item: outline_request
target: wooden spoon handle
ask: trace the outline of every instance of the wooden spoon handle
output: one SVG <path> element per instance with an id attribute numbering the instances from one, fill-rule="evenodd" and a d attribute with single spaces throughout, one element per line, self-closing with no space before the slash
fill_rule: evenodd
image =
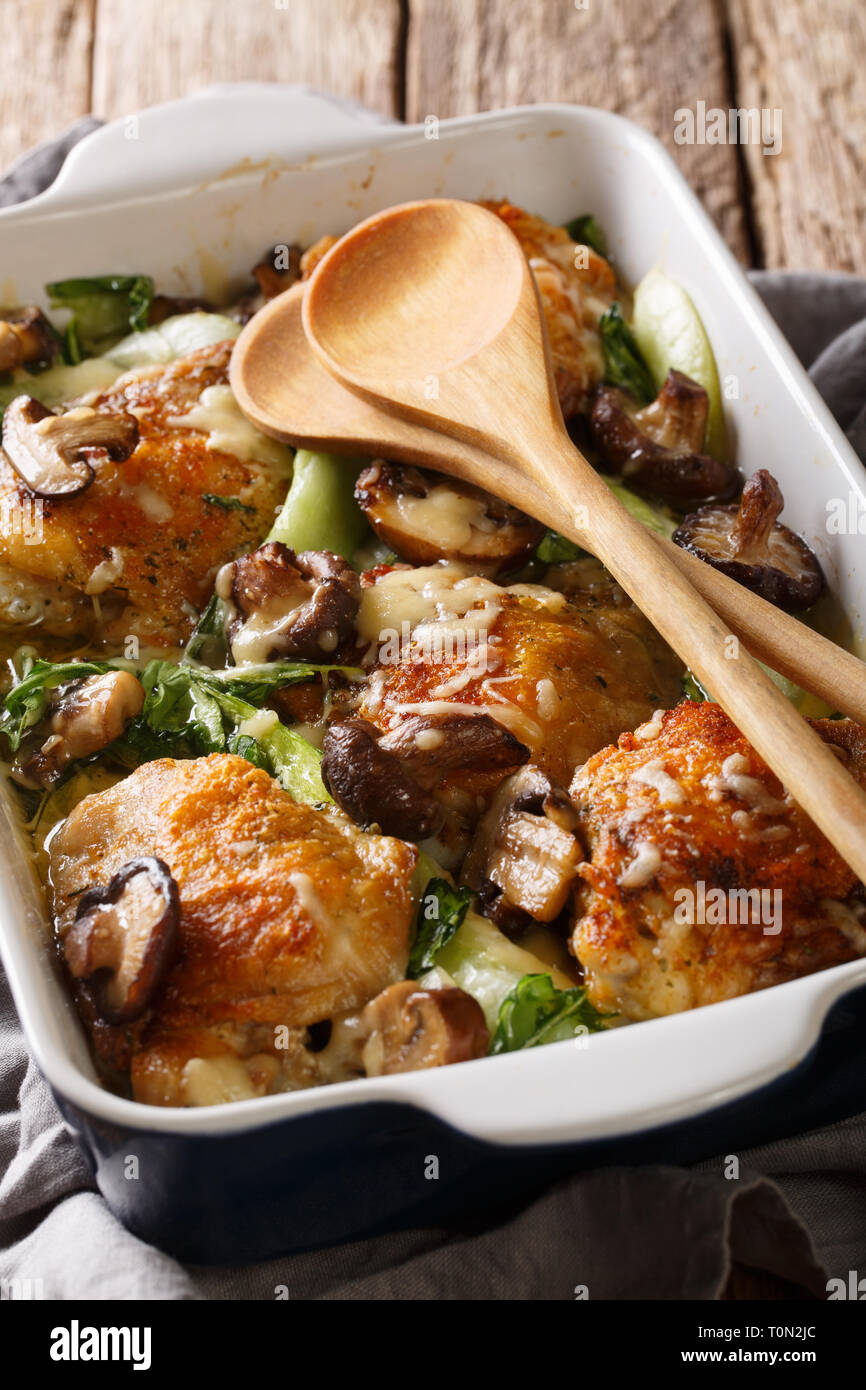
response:
<path id="1" fill-rule="evenodd" d="M 729 627 L 729 631 L 744 642 L 752 655 L 786 678 L 825 701 L 830 707 L 866 726 L 866 664 L 850 652 L 660 535 L 652 538 Z M 498 481 L 499 493 L 547 524 L 573 540 L 580 540 L 579 528 L 570 526 L 551 497 L 525 479 L 513 478 L 511 469 L 502 469 Z"/>
<path id="2" fill-rule="evenodd" d="M 574 534 L 600 559 L 666 640 L 717 699 L 739 729 L 858 876 L 866 882 L 866 794 L 742 646 L 732 653 L 729 631 L 648 531 L 622 506 L 564 435 L 553 429 L 531 446 L 536 473 L 557 496 L 564 515 L 575 517 Z"/>
<path id="3" fill-rule="evenodd" d="M 656 540 L 694 587 L 747 646 L 751 654 L 796 684 L 825 701 L 827 705 L 866 726 L 866 664 L 851 653 L 763 599 L 732 579 L 662 537 Z"/>

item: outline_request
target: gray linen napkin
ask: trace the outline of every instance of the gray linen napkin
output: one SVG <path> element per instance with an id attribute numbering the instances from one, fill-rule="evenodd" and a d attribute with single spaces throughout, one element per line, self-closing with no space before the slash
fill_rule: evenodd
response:
<path id="1" fill-rule="evenodd" d="M 233 1269 L 186 1267 L 129 1234 L 107 1210 L 25 1045 L 5 979 L 0 973 L 0 1280 L 39 1280 L 48 1299 L 270 1299 L 285 1285 L 292 1298 L 355 1299 L 574 1299 L 583 1288 L 590 1298 L 711 1299 L 723 1292 L 733 1261 L 774 1274 L 821 1298 L 829 1276 L 846 1278 L 850 1269 L 866 1271 L 866 1115 L 741 1153 L 739 1180 L 726 1179 L 724 1155 L 693 1166 L 606 1169 L 572 1175 L 498 1225 L 468 1235 L 458 1230 L 409 1231 Z M 755 284 L 864 459 L 866 455 L 866 282 L 848 276 L 756 273 Z M 89 118 L 17 163 L 0 185 L 0 205 L 26 199 L 50 184 L 69 148 L 98 123 Z"/>

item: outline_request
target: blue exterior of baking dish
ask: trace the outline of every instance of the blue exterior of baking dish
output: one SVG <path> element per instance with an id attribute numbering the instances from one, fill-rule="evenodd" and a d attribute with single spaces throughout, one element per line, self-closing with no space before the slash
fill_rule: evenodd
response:
<path id="1" fill-rule="evenodd" d="M 116 1217 L 136 1235 L 184 1262 L 233 1265 L 345 1242 L 396 1228 L 482 1225 L 510 1211 L 559 1177 L 598 1166 L 693 1162 L 820 1126 L 866 1109 L 866 986 L 838 1001 L 828 1014 L 819 1042 L 799 1066 L 744 1098 L 684 1122 L 603 1140 L 552 1145 L 499 1145 L 477 1141 L 412 1105 L 379 1101 L 294 1116 L 254 1128 L 220 1134 L 195 1135 L 133 1129 L 95 1120 L 57 1093 L 58 1106 L 94 1171 L 98 1187 Z M 496 1083 L 496 1066 L 490 1065 L 491 1085 Z"/>

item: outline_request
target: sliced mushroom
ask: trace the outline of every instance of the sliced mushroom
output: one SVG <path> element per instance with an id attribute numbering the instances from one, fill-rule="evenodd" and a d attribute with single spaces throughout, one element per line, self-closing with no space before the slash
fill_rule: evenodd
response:
<path id="1" fill-rule="evenodd" d="M 142 685 L 131 673 L 120 670 L 94 675 L 59 688 L 48 714 L 28 741 L 28 749 L 17 756 L 10 773 L 18 784 L 27 787 L 49 787 L 56 783 L 71 762 L 91 756 L 121 736 L 128 723 L 140 713 L 146 696 Z"/>
<path id="2" fill-rule="evenodd" d="M 352 718 L 331 726 L 324 739 L 322 774 L 326 785 L 339 806 L 360 825 L 378 823 L 384 833 L 407 839 L 423 839 L 437 832 L 443 824 L 443 811 L 429 793 L 445 773 L 457 770 L 506 770 L 524 763 L 530 750 L 487 714 L 441 713 L 411 717 L 384 734 L 364 719 Z"/>
<path id="3" fill-rule="evenodd" d="M 180 910 L 178 887 L 166 864 L 155 856 L 132 859 L 112 877 L 107 886 L 91 889 L 83 895 L 74 921 L 63 941 L 64 955 L 72 977 L 86 982 L 97 1010 L 105 1021 L 116 1026 L 138 1019 L 151 1004 L 171 964 L 178 945 Z"/>
<path id="4" fill-rule="evenodd" d="M 360 579 L 344 559 L 329 552 L 306 551 L 298 555 L 280 542 L 268 542 L 257 550 L 236 560 L 231 568 L 231 597 L 241 616 L 229 627 L 229 640 L 236 663 L 265 661 L 283 657 L 320 663 L 332 661 L 339 648 L 352 636 L 360 602 Z"/>
<path id="5" fill-rule="evenodd" d="M 139 441 L 138 421 L 126 412 L 106 412 L 79 405 L 57 416 L 32 397 L 23 394 L 13 400 L 4 413 L 2 427 L 2 447 L 10 464 L 32 493 L 47 498 L 70 497 L 85 490 L 94 479 L 92 463 L 106 457 L 121 462 L 131 455 Z"/>
<path id="6" fill-rule="evenodd" d="M 534 553 L 546 529 L 516 508 L 502 502 L 478 487 L 416 468 L 377 460 L 360 474 L 354 494 L 376 534 L 404 559 L 416 565 L 430 565 L 442 559 L 464 561 L 486 575 L 517 568 Z"/>
<path id="7" fill-rule="evenodd" d="M 485 1056 L 489 1047 L 489 1032 L 482 1009 L 471 995 L 457 988 L 431 990 L 419 988 L 416 982 L 405 980 L 390 986 L 368 1003 L 361 1016 L 361 1032 L 367 1036 L 361 1055 L 367 1077 L 401 1073 L 462 1062 Z"/>
<path id="8" fill-rule="evenodd" d="M 395 754 L 379 747 L 380 731 L 367 721 L 352 717 L 328 728 L 323 745 L 322 778 L 327 789 L 340 808 L 360 825 L 378 824 L 384 834 L 408 840 L 420 840 L 436 833 L 444 822 L 444 812 Z"/>
<path id="9" fill-rule="evenodd" d="M 405 718 L 380 738 L 380 747 L 399 758 L 421 785 L 432 786 L 447 772 L 457 770 L 491 771 L 512 769 L 528 762 L 529 750 L 509 730 L 485 713 L 476 715 L 441 711 Z"/>
<path id="10" fill-rule="evenodd" d="M 605 464 L 620 474 L 635 490 L 657 496 L 681 509 L 709 499 L 727 500 L 737 490 L 738 474 L 730 465 L 701 452 L 708 414 L 708 399 L 705 389 L 681 373 L 671 370 L 656 400 L 642 408 L 623 389 L 603 385 L 596 394 L 590 418 L 591 437 Z"/>
<path id="11" fill-rule="evenodd" d="M 674 542 L 781 608 L 795 611 L 807 608 L 817 601 L 825 587 L 825 579 L 818 559 L 805 541 L 777 520 L 784 504 L 778 484 L 768 471 L 761 469 L 746 483 L 739 505 L 707 506 L 686 517 L 673 536 Z"/>
<path id="12" fill-rule="evenodd" d="M 479 893 L 482 911 L 511 934 L 529 925 L 530 920 L 552 922 L 565 905 L 584 852 L 577 837 L 578 816 L 565 791 L 535 766 L 527 766 L 505 780 L 496 792 L 490 806 L 478 826 L 472 846 L 463 867 L 462 881 Z"/>
<path id="13" fill-rule="evenodd" d="M 34 305 L 19 309 L 0 312 L 0 372 L 10 371 L 25 365 L 34 365 L 52 361 L 58 350 L 58 339 L 44 313 Z"/>

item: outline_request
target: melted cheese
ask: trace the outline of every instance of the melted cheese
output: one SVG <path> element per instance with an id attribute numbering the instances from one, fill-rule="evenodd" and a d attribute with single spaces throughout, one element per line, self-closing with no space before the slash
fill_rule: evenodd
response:
<path id="1" fill-rule="evenodd" d="M 110 553 L 110 558 L 103 561 L 95 567 L 91 574 L 84 591 L 88 595 L 92 596 L 101 594 L 114 585 L 123 573 L 124 565 L 124 557 L 119 549 L 112 547 Z"/>
<path id="2" fill-rule="evenodd" d="M 438 542 L 447 550 L 459 550 L 471 544 L 474 532 L 489 533 L 496 529 L 496 524 L 486 513 L 484 500 L 459 493 L 445 484 L 432 488 L 426 496 L 418 497 L 399 492 L 396 499 L 397 510 L 406 530 L 416 534 L 435 535 Z"/>
<path id="3" fill-rule="evenodd" d="M 772 796 L 761 781 L 748 774 L 749 761 L 742 753 L 733 753 L 722 763 L 721 776 L 711 778 L 709 782 L 710 798 L 716 801 L 721 800 L 725 793 L 730 793 L 747 802 L 753 814 L 762 815 L 780 814 L 788 810 L 788 803 Z"/>
<path id="4" fill-rule="evenodd" d="M 264 435 L 253 427 L 241 411 L 229 386 L 224 384 L 208 386 L 202 392 L 198 402 L 186 415 L 169 418 L 167 422 L 172 427 L 198 430 L 207 435 L 207 449 L 228 453 L 241 460 L 252 460 L 287 467 L 293 455 L 287 447 Z"/>
<path id="5" fill-rule="evenodd" d="M 684 804 L 685 795 L 681 786 L 665 769 L 663 759 L 656 759 L 634 773 L 630 781 L 653 788 L 658 794 L 660 807 L 674 807 Z"/>
<path id="6" fill-rule="evenodd" d="M 360 638 L 364 643 L 379 643 L 387 632 L 402 632 L 405 623 L 410 633 L 423 624 L 445 621 L 465 631 L 477 629 L 482 613 L 489 626 L 498 614 L 503 590 L 483 577 L 468 575 L 464 567 L 454 562 L 408 570 L 395 570 L 381 577 L 376 584 L 363 590 L 357 625 Z"/>
<path id="7" fill-rule="evenodd" d="M 654 877 L 661 865 L 661 854 L 657 846 L 649 842 L 645 841 L 637 844 L 635 857 L 620 876 L 618 880 L 618 886 L 628 889 L 643 887 Z"/>

